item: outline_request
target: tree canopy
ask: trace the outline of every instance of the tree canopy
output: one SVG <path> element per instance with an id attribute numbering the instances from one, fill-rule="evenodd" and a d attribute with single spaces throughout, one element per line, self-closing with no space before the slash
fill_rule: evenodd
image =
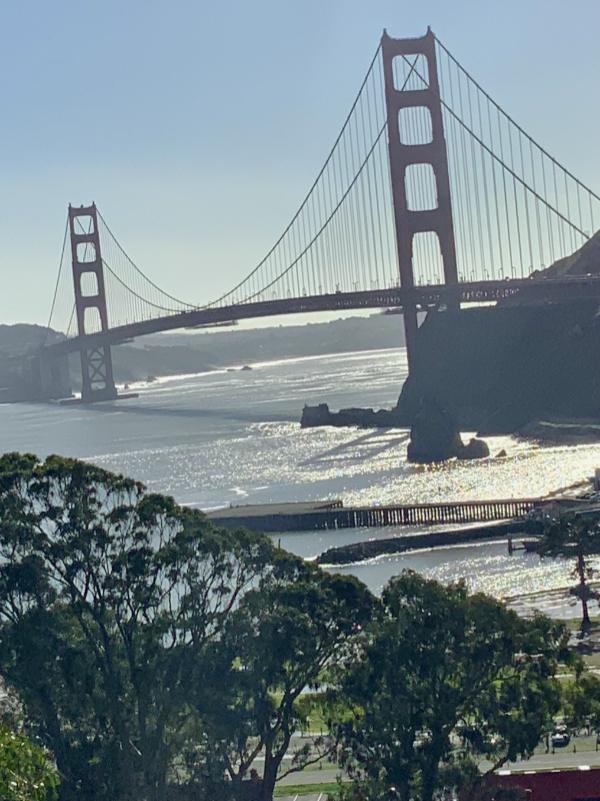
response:
<path id="1" fill-rule="evenodd" d="M 374 598 L 357 579 L 332 575 L 274 547 L 268 537 L 241 530 L 233 532 L 214 528 L 201 512 L 180 507 L 170 498 L 148 492 L 142 484 L 82 462 L 53 456 L 42 462 L 32 455 L 9 454 L 0 459 L 0 676 L 19 693 L 31 730 L 52 750 L 62 777 L 60 801 L 84 797 L 90 801 L 163 799 L 167 783 L 201 783 L 226 794 L 247 778 L 256 755 L 263 753 L 262 797 L 270 800 L 282 761 L 301 716 L 300 693 L 321 683 L 326 670 L 348 658 L 370 619 Z M 299 754 L 295 770 L 312 757 L 307 753 Z"/>
<path id="2" fill-rule="evenodd" d="M 228 659 L 237 666 L 223 699 L 229 712 L 213 716 L 219 723 L 219 736 L 213 741 L 220 741 L 227 771 L 233 780 L 244 777 L 257 754 L 263 753 L 264 761 L 261 801 L 271 800 L 281 764 L 289 748 L 292 735 L 303 721 L 299 695 L 307 689 L 318 689 L 334 666 L 341 667 L 353 656 L 377 601 L 356 578 L 323 573 L 317 566 L 285 552 L 278 552 L 271 569 L 245 597 L 231 619 L 224 639 L 229 649 Z M 330 745 L 317 738 L 298 753 L 287 773 L 299 770 L 330 751 Z"/>
<path id="3" fill-rule="evenodd" d="M 56 797 L 55 790 L 58 784 L 58 775 L 50 763 L 47 755 L 41 747 L 33 743 L 22 733 L 14 731 L 3 723 L 0 727 L 0 798 L 4 801 L 51 801 Z"/>
<path id="4" fill-rule="evenodd" d="M 560 708 L 560 688 L 555 676 L 558 660 L 566 654 L 567 634 L 563 626 L 541 617 L 526 621 L 485 595 L 470 595 L 463 583 L 445 587 L 408 570 L 390 581 L 383 591 L 383 615 L 364 654 L 341 678 L 340 702 L 350 710 L 345 721 L 333 723 L 338 742 L 338 761 L 355 778 L 355 787 L 347 791 L 346 798 L 397 798 L 403 801 L 431 801 L 437 789 L 460 786 L 466 776 L 474 777 L 474 765 L 485 757 L 491 770 L 520 755 L 529 756 L 543 735 L 553 729 L 553 717 Z"/>
<path id="5" fill-rule="evenodd" d="M 202 723 L 189 708 L 187 680 L 193 663 L 201 660 L 222 635 L 225 622 L 272 559 L 272 546 L 266 538 L 246 532 L 231 533 L 212 528 L 201 513 L 177 506 L 172 499 L 147 492 L 141 484 L 84 463 L 52 456 L 42 463 L 30 455 L 9 454 L 0 461 L 0 672 L 8 683 L 15 687 L 39 736 L 52 750 L 63 778 L 61 798 L 115 799 L 161 797 L 168 774 L 187 740 L 202 740 Z"/>
<path id="6" fill-rule="evenodd" d="M 532 521 L 529 526 L 531 531 L 539 536 L 538 553 L 541 557 L 563 558 L 573 560 L 572 577 L 577 579 L 579 583 L 571 589 L 571 594 L 582 603 L 582 628 L 590 625 L 589 602 L 598 597 L 589 583 L 594 577 L 596 572 L 590 558 L 600 555 L 600 515 L 565 514 L 557 518 L 549 520 Z"/>
<path id="7" fill-rule="evenodd" d="M 263 801 L 270 801 L 294 732 L 304 724 L 306 691 L 320 690 L 329 700 L 331 738 L 300 748 L 289 770 L 295 770 L 331 752 L 355 781 L 341 791 L 344 798 L 430 801 L 440 787 L 459 789 L 463 797 L 495 798 L 476 768 L 485 757 L 491 770 L 518 755 L 527 756 L 552 725 L 561 702 L 555 667 L 567 648 L 565 628 L 541 616 L 527 622 L 485 595 L 470 595 L 463 583 L 444 587 L 409 571 L 390 581 L 379 600 L 357 579 L 329 573 L 279 549 L 263 534 L 214 528 L 200 511 L 178 506 L 172 498 L 149 492 L 138 482 L 79 461 L 50 455 L 44 462 L 31 455 L 8 454 L 0 459 L 0 678 L 20 697 L 28 735 L 52 752 L 60 776 L 59 801 L 163 801 L 170 785 L 189 785 L 209 801 L 230 801 L 248 788 L 248 779 L 261 767 L 254 786 Z M 570 701 L 573 720 L 584 715 L 583 682 Z M 38 769 L 41 750 L 28 752 Z"/>

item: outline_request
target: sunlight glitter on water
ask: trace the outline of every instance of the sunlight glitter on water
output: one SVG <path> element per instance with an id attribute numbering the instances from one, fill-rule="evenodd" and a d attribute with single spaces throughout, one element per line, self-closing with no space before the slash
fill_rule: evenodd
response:
<path id="1" fill-rule="evenodd" d="M 364 563 L 335 568 L 336 572 L 355 575 L 369 586 L 373 592 L 379 593 L 390 578 L 404 569 L 412 569 L 443 583 L 449 583 L 464 579 L 471 591 L 485 593 L 502 600 L 521 613 L 530 614 L 537 610 L 565 619 L 581 616 L 581 607 L 565 589 L 573 585 L 572 565 L 562 560 L 541 560 L 536 554 L 525 554 L 509 555 L 506 541 L 495 541 L 469 545 L 427 550 L 380 558 Z M 592 565 L 596 571 L 600 567 L 600 561 L 594 560 Z"/>
<path id="2" fill-rule="evenodd" d="M 502 458 L 472 461 L 457 461 L 431 466 L 410 465 L 406 460 L 408 432 L 400 430 L 380 432 L 326 428 L 303 430 L 296 423 L 262 423 L 249 426 L 244 436 L 204 442 L 201 448 L 194 444 L 135 451 L 120 457 L 121 468 L 134 475 L 151 475 L 160 459 L 160 476 L 147 479 L 152 487 L 178 495 L 181 491 L 198 493 L 200 506 L 203 497 L 236 485 L 244 486 L 254 502 L 277 502 L 283 490 L 291 501 L 341 497 L 346 506 L 487 499 L 539 497 L 591 476 L 600 458 L 600 449 L 598 445 L 546 448 L 520 443 L 506 437 L 488 438 L 492 453 L 505 449 L 508 455 Z M 112 454 L 96 457 L 96 461 L 109 465 L 115 460 Z M 225 495 L 222 505 L 235 499 Z"/>
<path id="3" fill-rule="evenodd" d="M 4 450 L 28 451 L 44 456 L 52 452 L 82 458 L 143 481 L 154 491 L 172 494 L 177 501 L 205 509 L 247 503 L 261 503 L 341 498 L 346 506 L 542 496 L 589 477 L 600 464 L 600 444 L 571 447 L 542 447 L 508 437 L 488 437 L 492 458 L 424 467 L 406 463 L 407 431 L 321 428 L 301 430 L 299 422 L 303 405 L 328 402 L 333 410 L 352 406 L 392 408 L 406 376 L 406 354 L 401 348 L 382 351 L 314 357 L 254 365 L 253 371 L 217 372 L 158 381 L 139 388 L 139 399 L 87 407 L 65 407 L 29 404 L 0 406 L 0 436 Z M 537 557 L 508 557 L 505 544 L 496 542 L 458 549 L 454 548 L 380 559 L 348 569 L 379 591 L 389 577 L 408 565 L 446 582 L 464 576 L 474 589 L 483 589 L 500 597 L 520 596 L 571 584 L 568 567 L 560 563 L 540 563 Z M 410 532 L 391 528 L 284 535 L 282 545 L 304 556 L 313 556 L 334 545 Z M 558 596 L 552 602 L 557 609 L 574 609 Z M 507 457 L 493 458 L 504 448 Z"/>

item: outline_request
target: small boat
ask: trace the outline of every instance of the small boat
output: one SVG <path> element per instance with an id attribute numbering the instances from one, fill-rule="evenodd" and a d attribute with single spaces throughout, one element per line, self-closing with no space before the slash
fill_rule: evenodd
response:
<path id="1" fill-rule="evenodd" d="M 539 545 L 539 539 L 535 538 L 525 539 L 520 540 L 520 545 L 515 543 L 511 536 L 508 539 L 508 551 L 511 556 L 516 551 L 522 550 L 528 553 L 536 553 Z"/>

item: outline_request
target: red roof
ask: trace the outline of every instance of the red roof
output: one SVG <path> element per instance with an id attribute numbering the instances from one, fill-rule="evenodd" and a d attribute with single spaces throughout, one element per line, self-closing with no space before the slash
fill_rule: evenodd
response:
<path id="1" fill-rule="evenodd" d="M 495 783 L 505 787 L 519 787 L 530 791 L 530 801 L 600 801 L 600 768 L 591 768 L 582 765 L 579 769 L 567 770 L 536 771 L 514 772 L 499 772 L 495 777 Z"/>

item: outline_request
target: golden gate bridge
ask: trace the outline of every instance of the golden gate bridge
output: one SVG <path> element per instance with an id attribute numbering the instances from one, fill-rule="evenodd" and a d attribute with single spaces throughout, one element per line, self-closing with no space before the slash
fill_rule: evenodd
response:
<path id="1" fill-rule="evenodd" d="M 592 261 L 600 266 L 600 239 L 593 236 L 600 221 L 600 197 L 574 176 L 527 134 L 484 90 L 429 29 L 424 37 L 409 39 L 382 38 L 346 120 L 322 168 L 289 225 L 262 260 L 237 285 L 217 299 L 199 305 L 172 296 L 153 282 L 123 249 L 95 205 L 70 208 L 49 326 L 65 334 L 63 341 L 43 347 L 40 358 L 42 391 L 46 398 L 64 395 L 61 365 L 69 352 L 80 352 L 83 402 L 117 398 L 110 351 L 113 345 L 153 332 L 292 313 L 394 307 L 402 310 L 410 366 L 420 310 L 458 309 L 463 303 L 558 302 L 600 295 L 600 277 L 589 270 L 580 275 L 566 275 L 577 251 L 590 249 Z"/>

